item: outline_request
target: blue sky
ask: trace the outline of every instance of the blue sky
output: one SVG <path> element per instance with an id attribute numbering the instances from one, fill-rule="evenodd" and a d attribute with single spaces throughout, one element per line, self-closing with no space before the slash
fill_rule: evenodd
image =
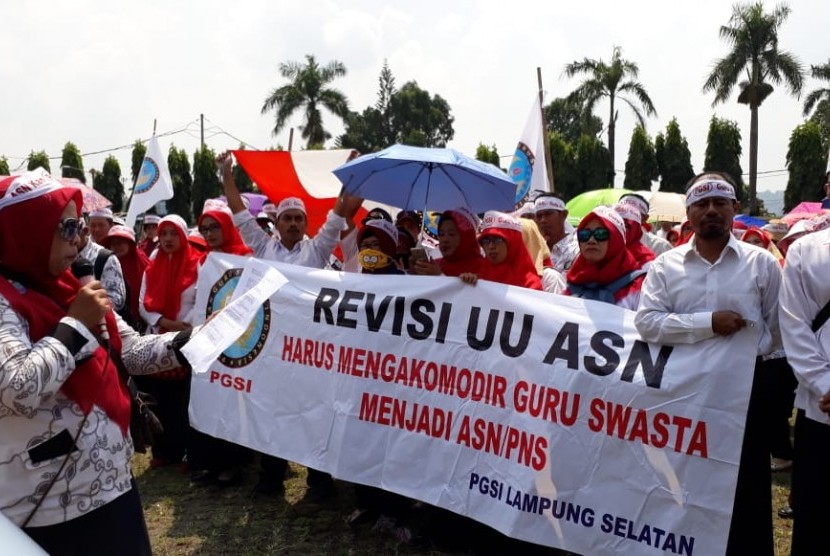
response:
<path id="1" fill-rule="evenodd" d="M 578 82 L 561 77 L 564 64 L 583 57 L 609 59 L 614 45 L 622 47 L 625 57 L 640 64 L 640 77 L 656 106 L 659 116 L 646 122 L 652 137 L 675 116 L 689 143 L 695 168 L 702 167 L 709 118 L 713 113 L 737 121 L 744 135 L 744 152 L 748 151 L 749 109 L 733 100 L 714 109 L 700 88 L 713 60 L 727 53 L 717 29 L 729 19 L 731 2 L 711 0 L 692 2 L 626 1 L 535 2 L 455 1 L 386 2 L 371 0 L 300 2 L 279 0 L 106 2 L 95 0 L 69 0 L 57 2 L 9 1 L 0 6 L 4 29 L 0 37 L 1 104 L 5 109 L 0 154 L 9 157 L 12 169 L 34 148 L 58 157 L 65 142 L 72 139 L 84 153 L 120 146 L 150 135 L 156 117 L 159 131 L 188 130 L 161 140 L 164 149 L 172 142 L 192 153 L 199 144 L 198 114 L 207 116 L 207 143 L 216 150 L 235 148 L 238 142 L 221 130 L 258 148 L 288 143 L 288 131 L 271 137 L 272 117 L 259 115 L 267 91 L 282 83 L 277 64 L 314 54 L 321 63 L 336 58 L 344 63 L 349 74 L 335 83 L 358 111 L 375 101 L 378 74 L 386 58 L 399 86 L 410 80 L 448 100 L 455 117 L 455 148 L 472 155 L 479 142 L 496 145 L 501 155 L 511 155 L 536 91 L 536 66 L 541 67 L 548 98 L 566 95 Z M 830 1 L 796 0 L 789 3 L 792 13 L 780 35 L 780 46 L 795 53 L 805 66 L 826 62 L 830 56 L 825 25 L 830 21 Z M 787 144 L 792 129 L 801 122 L 801 103 L 780 88 L 760 109 L 759 172 L 784 170 Z M 616 168 L 623 169 L 635 117 L 621 106 L 618 124 Z M 782 189 L 786 184 L 786 172 L 759 177 L 759 190 Z M 86 168 L 100 168 L 105 154 L 85 156 Z M 325 116 L 326 125 L 336 136 L 343 128 L 334 116 Z M 128 174 L 130 149 L 114 151 Z M 607 122 L 607 105 L 599 104 L 597 114 Z M 808 78 L 806 91 L 819 85 Z"/>

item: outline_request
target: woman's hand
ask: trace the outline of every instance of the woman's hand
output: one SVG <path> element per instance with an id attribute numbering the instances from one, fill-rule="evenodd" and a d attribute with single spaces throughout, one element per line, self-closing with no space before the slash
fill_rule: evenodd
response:
<path id="1" fill-rule="evenodd" d="M 100 281 L 92 281 L 81 288 L 67 311 L 67 315 L 79 321 L 83 324 L 91 331 L 97 331 L 98 325 L 112 306 L 108 296 Z"/>
<path id="2" fill-rule="evenodd" d="M 410 267 L 410 273 L 418 275 L 430 275 L 437 276 L 442 275 L 442 273 L 439 265 L 426 259 L 418 259 Z"/>
<path id="3" fill-rule="evenodd" d="M 463 273 L 458 276 L 463 282 L 474 286 L 477 282 L 478 278 L 477 274 L 473 273 Z"/>

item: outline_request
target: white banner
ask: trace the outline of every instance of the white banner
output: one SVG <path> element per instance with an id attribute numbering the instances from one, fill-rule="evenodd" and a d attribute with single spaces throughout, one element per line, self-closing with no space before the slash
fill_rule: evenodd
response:
<path id="1" fill-rule="evenodd" d="M 190 412 L 193 425 L 204 432 L 328 472 L 341 479 L 380 487 L 474 518 L 514 537 L 587 554 L 723 554 L 726 544 L 757 341 L 752 330 L 690 346 L 661 346 L 642 343 L 633 325 L 633 313 L 608 305 L 484 282 L 469 287 L 456 278 L 343 274 L 269 262 L 289 280 L 260 308 L 247 331 L 202 374 L 193 375 Z M 205 316 L 230 301 L 247 259 L 212 253 L 199 273 L 197 305 Z"/>

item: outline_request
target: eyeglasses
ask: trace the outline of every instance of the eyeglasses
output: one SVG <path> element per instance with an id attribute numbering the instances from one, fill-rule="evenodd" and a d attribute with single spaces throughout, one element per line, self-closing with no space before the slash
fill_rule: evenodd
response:
<path id="1" fill-rule="evenodd" d="M 608 241 L 610 237 L 610 232 L 607 228 L 601 227 L 599 228 L 577 230 L 577 240 L 581 243 L 587 243 L 592 237 L 596 239 L 596 241 L 601 242 Z"/>
<path id="2" fill-rule="evenodd" d="M 491 244 L 496 245 L 501 244 L 499 243 L 504 243 L 504 238 L 497 236 L 485 236 L 479 239 L 479 245 L 482 247 L 486 247 Z"/>
<path id="3" fill-rule="evenodd" d="M 71 242 L 78 238 L 84 226 L 83 220 L 76 218 L 68 218 L 61 220 L 58 224 L 58 230 L 62 239 L 68 242 Z"/>
<path id="4" fill-rule="evenodd" d="M 209 233 L 214 232 L 221 231 L 221 225 L 217 224 L 209 225 L 199 226 L 198 230 L 200 234 L 204 236 Z"/>

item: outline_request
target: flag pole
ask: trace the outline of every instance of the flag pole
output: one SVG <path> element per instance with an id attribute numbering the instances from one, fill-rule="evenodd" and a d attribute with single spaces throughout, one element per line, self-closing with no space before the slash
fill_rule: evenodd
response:
<path id="1" fill-rule="evenodd" d="M 544 107 L 544 96 L 542 83 L 541 68 L 537 66 L 537 76 L 538 90 L 540 105 L 542 127 L 545 162 L 546 160 L 547 177 L 551 192 L 555 191 L 552 159 L 550 151 L 550 142 Z"/>

